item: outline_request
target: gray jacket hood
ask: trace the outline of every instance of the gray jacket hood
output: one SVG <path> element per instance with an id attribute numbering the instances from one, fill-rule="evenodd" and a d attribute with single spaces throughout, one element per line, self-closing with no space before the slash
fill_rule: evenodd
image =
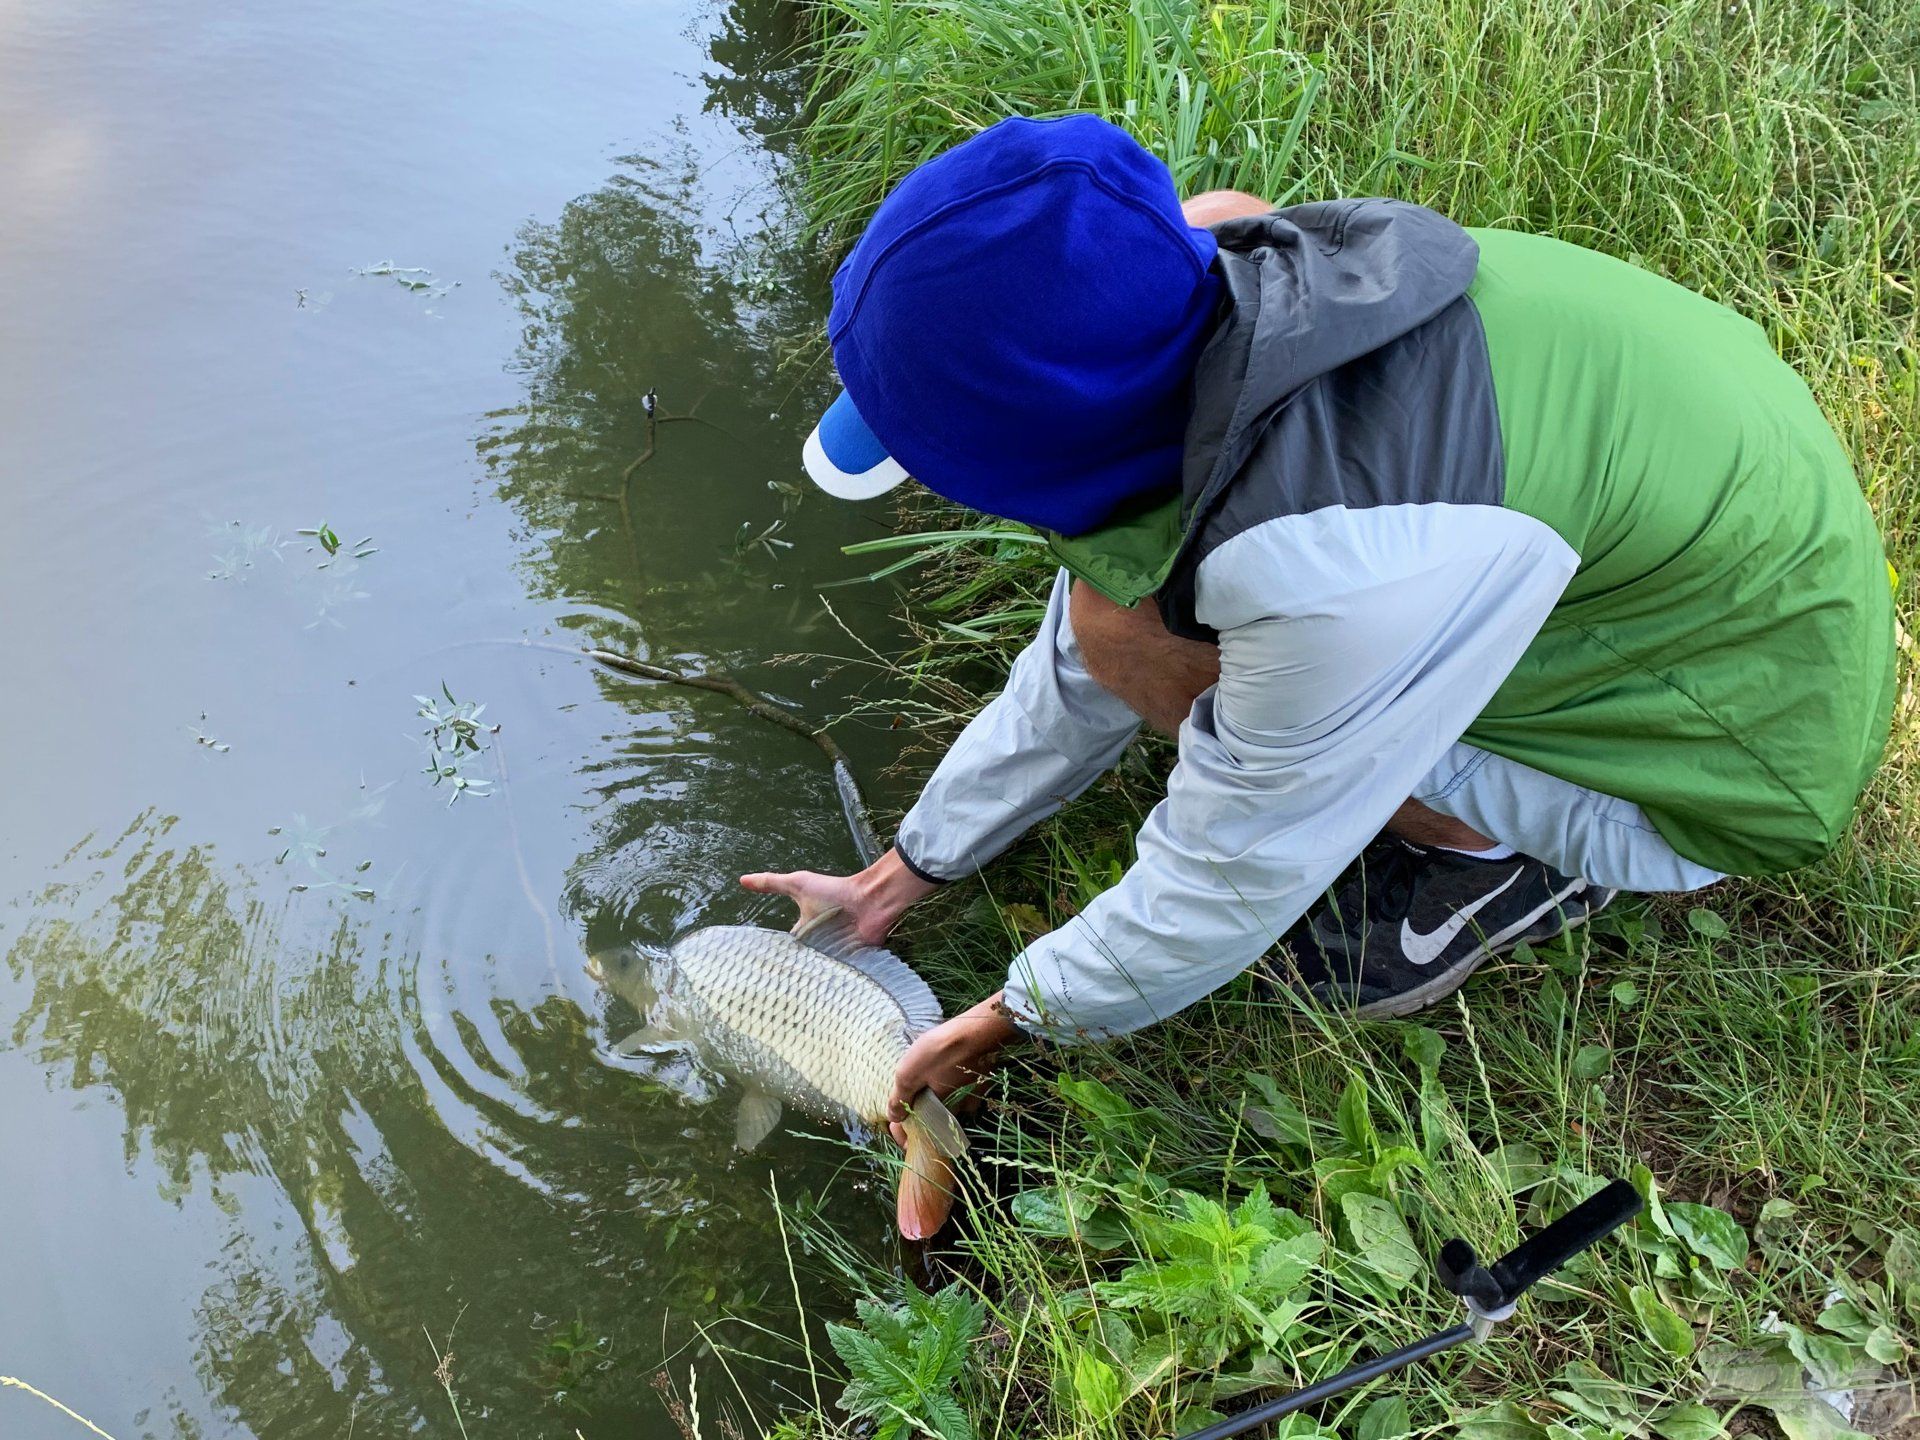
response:
<path id="1" fill-rule="evenodd" d="M 1183 510 L 1191 518 L 1234 478 L 1268 418 L 1316 379 L 1409 333 L 1461 297 L 1477 272 L 1478 246 L 1462 227 L 1423 206 L 1381 198 L 1308 203 L 1213 226 L 1220 247 L 1214 265 L 1225 286 L 1221 322 L 1197 362 L 1183 464 Z"/>

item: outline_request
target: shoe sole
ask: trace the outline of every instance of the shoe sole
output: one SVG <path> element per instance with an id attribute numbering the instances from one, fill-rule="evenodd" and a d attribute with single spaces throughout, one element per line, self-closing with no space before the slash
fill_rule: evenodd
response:
<path id="1" fill-rule="evenodd" d="M 1441 1002 L 1459 990 L 1481 965 L 1523 944 L 1553 938 L 1580 928 L 1618 897 L 1618 889 L 1597 891 L 1599 898 L 1571 921 L 1561 912 L 1559 923 L 1546 930 L 1537 925 L 1496 949 L 1481 948 L 1425 984 L 1387 998 L 1351 1008 L 1353 1014 L 1363 1019 L 1394 1019 L 1405 1018 Z"/>

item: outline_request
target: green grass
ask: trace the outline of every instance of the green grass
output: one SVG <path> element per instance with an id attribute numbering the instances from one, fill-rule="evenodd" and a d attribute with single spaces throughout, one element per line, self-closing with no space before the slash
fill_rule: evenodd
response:
<path id="1" fill-rule="evenodd" d="M 1574 942 L 1510 957 L 1418 1024 L 1360 1025 L 1235 985 L 1171 1022 L 1108 1048 L 1016 1056 L 979 1124 L 972 1202 L 941 1274 L 987 1308 L 958 1378 L 909 1363 L 959 1342 L 900 1317 L 873 1319 L 902 1358 L 890 1410 L 881 1374 L 862 1380 L 857 1403 L 892 1433 L 1157 1436 L 1268 1385 L 1296 1383 L 1450 1321 L 1451 1304 L 1422 1263 L 1407 1273 L 1399 1223 L 1423 1258 L 1454 1233 L 1495 1252 L 1606 1174 L 1629 1174 L 1673 1204 L 1527 1304 L 1493 1344 L 1348 1396 L 1314 1423 L 1368 1440 L 1457 1429 L 1475 1440 L 1703 1440 L 1727 1427 L 1826 1436 L 1839 1417 L 1799 1391 L 1802 1374 L 1911 1373 L 1920 1331 L 1920 1251 L 1908 1233 L 1920 1195 L 1920 855 L 1912 588 L 1902 586 L 1902 693 L 1889 757 L 1849 843 L 1824 864 L 1786 878 L 1618 910 Z M 824 246 L 841 249 L 906 169 L 1005 114 L 1099 110 L 1167 158 L 1184 191 L 1231 185 L 1281 200 L 1378 192 L 1429 203 L 1463 222 L 1541 230 L 1626 257 L 1719 299 L 1757 321 L 1808 380 L 1852 455 L 1901 573 L 1913 573 L 1920 510 L 1920 392 L 1913 263 L 1920 178 L 1920 13 L 1910 4 L 1581 4 L 1518 0 L 1202 5 L 1166 0 L 814 0 L 818 86 L 803 146 L 812 219 Z M 954 888 L 908 921 L 907 946 L 952 1004 L 994 989 L 1022 938 L 1065 918 L 1115 876 L 1170 757 L 1153 743 L 974 885 Z M 911 609 L 922 644 L 898 663 L 916 682 L 910 716 L 938 736 L 976 709 L 1033 622 L 1051 569 L 1030 544 L 978 535 L 923 545 Z M 1319 1253 L 1291 1288 L 1262 1288 L 1264 1257 L 1303 1226 Z M 904 1299 L 904 1283 L 844 1261 L 834 1273 L 848 1291 Z M 1744 1257 L 1715 1246 L 1690 1203 L 1718 1207 L 1743 1230 Z M 978 529 L 978 521 L 926 506 L 910 529 Z M 786 1422 L 814 1434 L 853 1427 L 832 1408 Z"/>

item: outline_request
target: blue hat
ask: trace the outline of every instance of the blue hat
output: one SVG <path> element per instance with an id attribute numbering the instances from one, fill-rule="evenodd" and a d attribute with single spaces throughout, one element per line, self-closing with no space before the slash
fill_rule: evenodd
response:
<path id="1" fill-rule="evenodd" d="M 880 494 L 911 475 L 939 494 L 982 511 L 1072 536 L 1095 528 L 1130 498 L 1178 484 L 1193 365 L 1211 330 L 1219 281 L 1209 270 L 1216 248 L 1211 232 L 1186 225 L 1169 170 L 1122 130 L 1092 115 L 1050 120 L 1006 119 L 912 171 L 888 196 L 835 277 L 828 332 L 844 389 L 806 443 L 803 459 L 812 478 L 830 493 L 857 500 Z"/>

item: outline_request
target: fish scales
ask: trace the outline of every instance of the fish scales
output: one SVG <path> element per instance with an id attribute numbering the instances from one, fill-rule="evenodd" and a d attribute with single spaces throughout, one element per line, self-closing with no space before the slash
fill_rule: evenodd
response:
<path id="1" fill-rule="evenodd" d="M 897 1061 L 913 1037 L 914 1027 L 900 1001 L 878 979 L 849 962 L 808 946 L 786 934 L 753 927 L 725 926 L 698 931 L 673 949 L 672 962 L 679 983 L 670 987 L 696 1016 L 722 1062 L 752 1073 L 796 1104 L 844 1112 L 870 1124 L 884 1119 Z"/>
<path id="2" fill-rule="evenodd" d="M 593 957 L 594 971 L 647 1017 L 648 1024 L 615 1047 L 623 1053 L 690 1041 L 744 1085 L 735 1124 L 735 1145 L 750 1151 L 778 1126 L 782 1099 L 826 1117 L 837 1115 L 878 1129 L 886 1117 L 899 1061 L 910 1043 L 942 1020 L 941 1006 L 925 982 L 895 955 L 862 941 L 845 912 L 830 911 L 810 917 L 790 934 L 752 927 L 708 927 L 683 936 L 656 965 L 630 947 Z M 900 1233 L 912 1239 L 927 1239 L 945 1223 L 958 1188 L 952 1164 L 967 1148 L 965 1133 L 932 1090 L 922 1089 L 910 1102 L 897 1200 Z"/>

